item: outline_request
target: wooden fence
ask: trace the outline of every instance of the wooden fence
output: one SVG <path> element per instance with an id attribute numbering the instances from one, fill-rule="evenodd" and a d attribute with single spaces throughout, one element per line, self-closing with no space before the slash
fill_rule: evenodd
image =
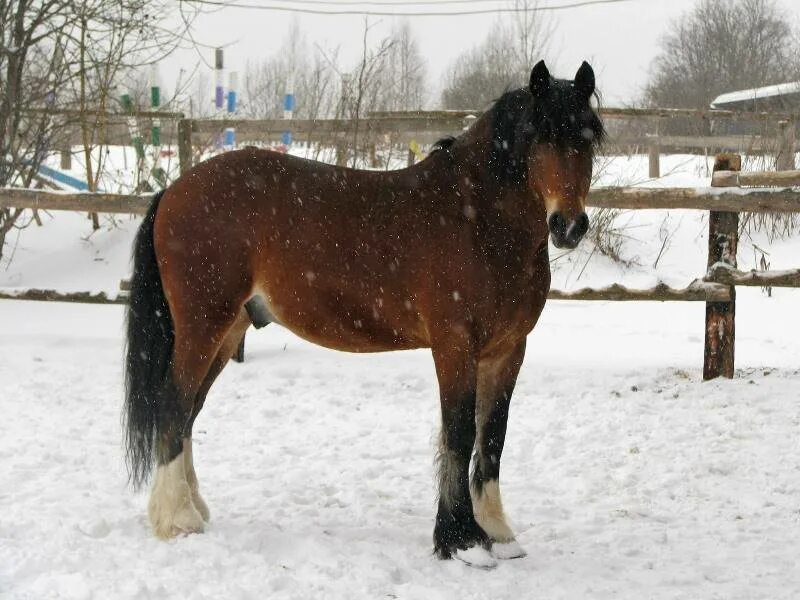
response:
<path id="1" fill-rule="evenodd" d="M 611 133 L 608 146 L 619 151 L 623 149 L 633 153 L 643 150 L 649 155 L 649 176 L 656 179 L 661 175 L 660 158 L 663 153 L 699 152 L 712 155 L 717 152 L 734 152 L 772 156 L 779 170 L 794 169 L 794 154 L 799 148 L 795 131 L 800 115 L 785 113 L 758 113 L 717 110 L 608 108 L 600 108 L 599 113 L 607 123 L 622 120 L 636 124 L 635 133 Z M 181 172 L 191 167 L 194 146 L 206 146 L 221 135 L 225 128 L 232 127 L 237 131 L 237 139 L 247 143 L 267 143 L 277 141 L 285 130 L 291 129 L 296 140 L 308 143 L 323 143 L 338 147 L 344 142 L 357 145 L 364 153 L 374 155 L 375 146 L 388 140 L 392 143 L 406 145 L 413 141 L 423 144 L 430 144 L 447 135 L 457 135 L 480 115 L 480 111 L 414 111 L 410 112 L 373 112 L 357 122 L 338 119 L 296 119 L 289 121 L 278 119 L 257 120 L 247 119 L 186 119 L 179 121 L 177 130 Z M 773 135 L 718 135 L 712 133 L 716 124 L 731 122 L 770 124 Z M 676 119 L 692 120 L 708 132 L 701 135 L 660 135 L 661 122 Z M 409 163 L 414 162 L 413 153 L 408 153 Z"/>
<path id="2" fill-rule="evenodd" d="M 156 117 L 162 122 L 162 143 L 177 146 L 181 172 L 188 170 L 201 150 L 213 146 L 226 128 L 233 127 L 240 143 L 270 143 L 279 141 L 283 132 L 290 128 L 295 139 L 306 143 L 327 144 L 333 147 L 357 146 L 360 152 L 373 155 L 375 146 L 386 143 L 407 146 L 412 140 L 425 146 L 445 136 L 458 134 L 482 113 L 478 110 L 451 111 L 373 112 L 357 121 L 346 119 L 229 119 L 187 118 L 181 113 L 136 113 L 140 129 L 146 130 Z M 612 131 L 608 147 L 633 153 L 644 152 L 650 155 L 650 177 L 660 176 L 660 154 L 688 151 L 710 154 L 721 151 L 768 155 L 774 159 L 779 170 L 794 169 L 794 153 L 799 149 L 795 134 L 800 115 L 789 113 L 761 113 L 730 111 L 657 108 L 648 109 L 601 107 L 599 112 Z M 60 129 L 54 144 L 68 157 L 70 147 L 83 144 L 78 120 L 85 117 L 102 118 L 102 139 L 95 139 L 95 143 L 129 145 L 130 137 L 125 114 L 66 111 L 50 111 L 72 125 Z M 714 132 L 723 123 L 761 124 L 765 130 L 762 134 L 735 134 Z M 677 120 L 694 123 L 704 133 L 695 135 L 664 134 L 664 125 Z M 626 122 L 633 131 L 615 131 L 614 123 Z"/>
<path id="3" fill-rule="evenodd" d="M 574 291 L 551 290 L 547 298 L 555 300 L 614 301 L 700 301 L 706 303 L 706 332 L 704 360 L 704 379 L 710 379 L 718 376 L 733 377 L 734 362 L 736 286 L 800 287 L 800 269 L 781 271 L 739 271 L 736 264 L 739 212 L 764 213 L 800 213 L 800 192 L 789 190 L 741 190 L 739 186 L 800 186 L 800 171 L 759 173 L 739 173 L 741 158 L 734 155 L 717 156 L 711 189 L 679 189 L 603 188 L 591 190 L 587 203 L 590 207 L 628 209 L 693 209 L 709 211 L 709 243 L 706 275 L 682 288 L 672 288 L 662 284 L 649 289 L 630 289 L 618 284 L 598 289 L 586 288 Z M 44 210 L 60 210 L 144 214 L 150 202 L 150 196 L 105 194 L 71 194 L 22 189 L 0 189 L 0 207 L 33 208 Z M 110 297 L 104 294 L 74 293 L 64 294 L 49 290 L 4 291 L 0 288 L 0 299 L 12 299 L 122 304 L 126 302 L 125 291 Z"/>

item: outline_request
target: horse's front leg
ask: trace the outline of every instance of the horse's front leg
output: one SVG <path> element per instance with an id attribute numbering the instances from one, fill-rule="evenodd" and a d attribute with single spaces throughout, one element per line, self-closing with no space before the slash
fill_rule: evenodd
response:
<path id="1" fill-rule="evenodd" d="M 487 357 L 482 357 L 478 365 L 477 404 L 477 437 L 471 487 L 473 509 L 477 522 L 492 540 L 492 553 L 495 557 L 504 559 L 523 557 L 526 553 L 517 541 L 506 519 L 500 494 L 499 481 L 500 462 L 505 439 L 511 397 L 524 356 L 525 344 L 524 338 L 519 344 Z"/>
<path id="2" fill-rule="evenodd" d="M 475 520 L 469 489 L 469 462 L 475 439 L 475 419 L 477 372 L 477 355 L 465 335 L 463 339 L 450 339 L 439 341 L 432 349 L 440 390 L 442 425 L 438 462 L 439 472 L 439 493 L 438 510 L 434 532 L 434 552 L 442 559 L 457 558 L 471 565 L 487 568 L 496 566 L 496 562 L 489 552 L 490 539 Z"/>

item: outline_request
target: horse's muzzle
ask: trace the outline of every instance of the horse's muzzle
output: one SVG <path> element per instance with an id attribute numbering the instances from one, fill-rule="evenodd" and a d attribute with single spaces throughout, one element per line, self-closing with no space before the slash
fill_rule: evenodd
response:
<path id="1" fill-rule="evenodd" d="M 568 223 L 560 212 L 556 212 L 549 217 L 548 224 L 552 241 L 557 248 L 574 249 L 578 244 L 589 229 L 589 218 L 585 212 L 581 213 L 577 218 Z"/>

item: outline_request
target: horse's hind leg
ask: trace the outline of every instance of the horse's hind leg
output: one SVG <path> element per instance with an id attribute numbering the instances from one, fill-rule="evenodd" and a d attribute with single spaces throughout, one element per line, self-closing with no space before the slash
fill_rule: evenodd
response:
<path id="1" fill-rule="evenodd" d="M 172 311 L 175 324 L 175 338 L 170 386 L 166 389 L 156 449 L 158 465 L 148 507 L 149 519 L 156 535 L 161 538 L 168 538 L 183 533 L 202 532 L 204 528 L 204 518 L 193 501 L 187 466 L 187 460 L 184 454 L 184 440 L 191 435 L 190 431 L 197 395 L 207 376 L 226 336 L 237 316 L 225 310 L 214 311 L 205 306 L 202 318 L 185 311 Z"/>
<path id="2" fill-rule="evenodd" d="M 249 325 L 249 321 L 242 315 L 228 332 L 196 396 L 188 430 L 188 435 L 183 439 L 184 459 L 184 467 L 191 494 L 192 501 L 205 522 L 210 521 L 210 512 L 206 503 L 199 492 L 199 483 L 193 463 L 192 440 L 192 430 L 194 423 L 204 404 L 207 395 L 214 382 L 228 363 L 231 357 L 236 351 L 240 339 Z"/>
<path id="3" fill-rule="evenodd" d="M 477 522 L 492 539 L 492 553 L 498 558 L 516 558 L 525 556 L 525 551 L 518 543 L 505 517 L 499 487 L 499 470 L 506 432 L 510 402 L 518 373 L 524 358 L 525 340 L 507 352 L 481 359 L 478 366 L 477 404 L 476 419 L 477 431 L 471 489 L 473 509 Z"/>

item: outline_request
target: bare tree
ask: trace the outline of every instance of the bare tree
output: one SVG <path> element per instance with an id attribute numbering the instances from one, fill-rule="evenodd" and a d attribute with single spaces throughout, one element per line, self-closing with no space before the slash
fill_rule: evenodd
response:
<path id="1" fill-rule="evenodd" d="M 33 183 L 46 184 L 37 172 L 48 154 L 70 139 L 69 131 L 80 130 L 85 152 L 89 187 L 95 190 L 101 165 L 92 166 L 92 148 L 108 127 L 105 116 L 115 84 L 136 65 L 152 61 L 174 49 L 182 40 L 181 32 L 163 25 L 174 4 L 167 0 L 0 0 L 0 186 L 29 186 Z M 0 257 L 7 232 L 27 222 L 22 217 L 24 210 L 0 210 Z M 61 109 L 73 109 L 79 116 L 65 117 Z"/>
<path id="2" fill-rule="evenodd" d="M 319 52 L 315 52 L 310 63 L 306 63 L 303 72 L 296 78 L 295 87 L 297 102 L 297 110 L 299 115 L 304 118 L 313 119 L 330 116 L 334 110 L 337 101 L 335 85 L 335 74 L 329 67 L 325 59 Z"/>
<path id="3" fill-rule="evenodd" d="M 365 148 L 373 150 L 378 140 L 366 138 L 361 122 L 367 112 L 377 110 L 407 110 L 420 109 L 424 101 L 425 79 L 425 63 L 408 23 L 403 23 L 393 29 L 390 35 L 376 41 L 370 40 L 374 25 L 365 20 L 361 44 L 361 55 L 356 65 L 340 66 L 337 50 L 326 50 L 317 45 L 312 53 L 296 23 L 277 53 L 262 60 L 246 63 L 241 111 L 244 115 L 256 118 L 280 118 L 283 111 L 283 96 L 291 88 L 295 95 L 294 117 L 311 120 L 330 117 L 349 121 L 340 131 L 330 131 L 315 138 L 318 151 L 325 147 L 336 147 L 336 162 L 357 164 Z M 314 138 L 313 130 L 308 133 L 308 139 Z"/>
<path id="4" fill-rule="evenodd" d="M 401 111 L 420 110 L 423 106 L 425 99 L 426 65 L 408 20 L 392 28 L 390 36 L 391 46 L 379 75 L 382 94 L 370 108 L 374 110 Z"/>
<path id="5" fill-rule="evenodd" d="M 283 97 L 287 90 L 287 86 L 290 75 L 288 65 L 280 56 L 280 54 L 266 59 L 257 61 L 248 61 L 245 67 L 244 90 L 240 111 L 244 116 L 260 119 L 267 119 L 280 118 L 283 110 Z"/>
<path id="6" fill-rule="evenodd" d="M 547 48 L 551 32 L 550 24 L 538 9 L 536 0 L 515 0 L 514 5 L 519 10 L 510 17 L 496 21 L 488 35 L 482 43 L 460 55 L 448 69 L 449 75 L 442 94 L 442 105 L 449 109 L 481 109 L 501 95 L 506 89 L 523 86 L 527 81 L 532 65 L 539 60 Z"/>
<path id="7" fill-rule="evenodd" d="M 189 101 L 189 112 L 191 117 L 207 117 L 211 116 L 214 99 L 211 93 L 211 87 L 210 78 L 206 72 L 198 72 L 193 83 L 191 97 Z"/>
<path id="8" fill-rule="evenodd" d="M 352 166 L 356 166 L 358 159 L 358 152 L 360 129 L 360 120 L 365 110 L 378 104 L 378 99 L 384 95 L 384 82 L 379 75 L 384 68 L 396 41 L 390 37 L 381 39 L 375 47 L 371 47 L 369 43 L 369 32 L 372 27 L 365 17 L 362 41 L 362 54 L 358 66 L 353 71 L 349 80 L 351 87 L 346 94 L 347 102 L 345 108 L 351 121 L 351 134 L 353 155 L 352 160 Z"/>
<path id="9" fill-rule="evenodd" d="M 71 26 L 65 30 L 64 44 L 65 68 L 69 74 L 69 84 L 61 93 L 66 96 L 62 102 L 74 105 L 80 112 L 80 132 L 88 187 L 92 192 L 98 189 L 105 156 L 103 151 L 109 126 L 107 111 L 119 108 L 119 97 L 136 81 L 137 69 L 161 59 L 175 49 L 184 38 L 182 32 L 165 28 L 162 23 L 169 22 L 174 9 L 169 0 L 128 0 L 121 2 L 114 0 L 84 0 L 72 3 Z M 148 189 L 145 181 L 137 181 L 137 189 Z M 141 167 L 136 173 L 141 179 L 144 173 Z"/>
<path id="10" fill-rule="evenodd" d="M 317 51 L 310 57 L 311 52 L 297 21 L 293 21 L 291 28 L 278 53 L 268 58 L 256 61 L 248 61 L 245 69 L 244 84 L 244 96 L 241 110 L 244 115 L 259 119 L 280 118 L 283 113 L 283 100 L 286 93 L 290 91 L 294 93 L 296 102 L 294 113 L 297 118 L 313 119 L 330 115 L 335 103 L 335 92 L 333 88 L 334 71 L 329 63 Z"/>
<path id="11" fill-rule="evenodd" d="M 0 0 L 0 186 L 15 186 L 28 187 L 37 176 L 37 172 L 49 149 L 55 130 L 55 121 L 46 111 L 55 103 L 55 94 L 66 78 L 60 64 L 62 57 L 48 41 L 60 38 L 66 25 L 65 20 L 59 16 L 70 8 L 68 0 Z M 2 258 L 6 235 L 14 228 L 23 226 L 31 221 L 24 220 L 22 209 L 0 209 L 0 258 Z M 35 106 L 42 107 L 39 111 L 25 110 Z"/>
<path id="12" fill-rule="evenodd" d="M 707 108 L 713 99 L 721 93 L 795 80 L 800 76 L 799 47 L 786 15 L 774 0 L 701 0 L 694 9 L 671 23 L 660 44 L 661 50 L 650 68 L 652 74 L 645 93 L 647 101 L 653 105 L 669 107 Z"/>

